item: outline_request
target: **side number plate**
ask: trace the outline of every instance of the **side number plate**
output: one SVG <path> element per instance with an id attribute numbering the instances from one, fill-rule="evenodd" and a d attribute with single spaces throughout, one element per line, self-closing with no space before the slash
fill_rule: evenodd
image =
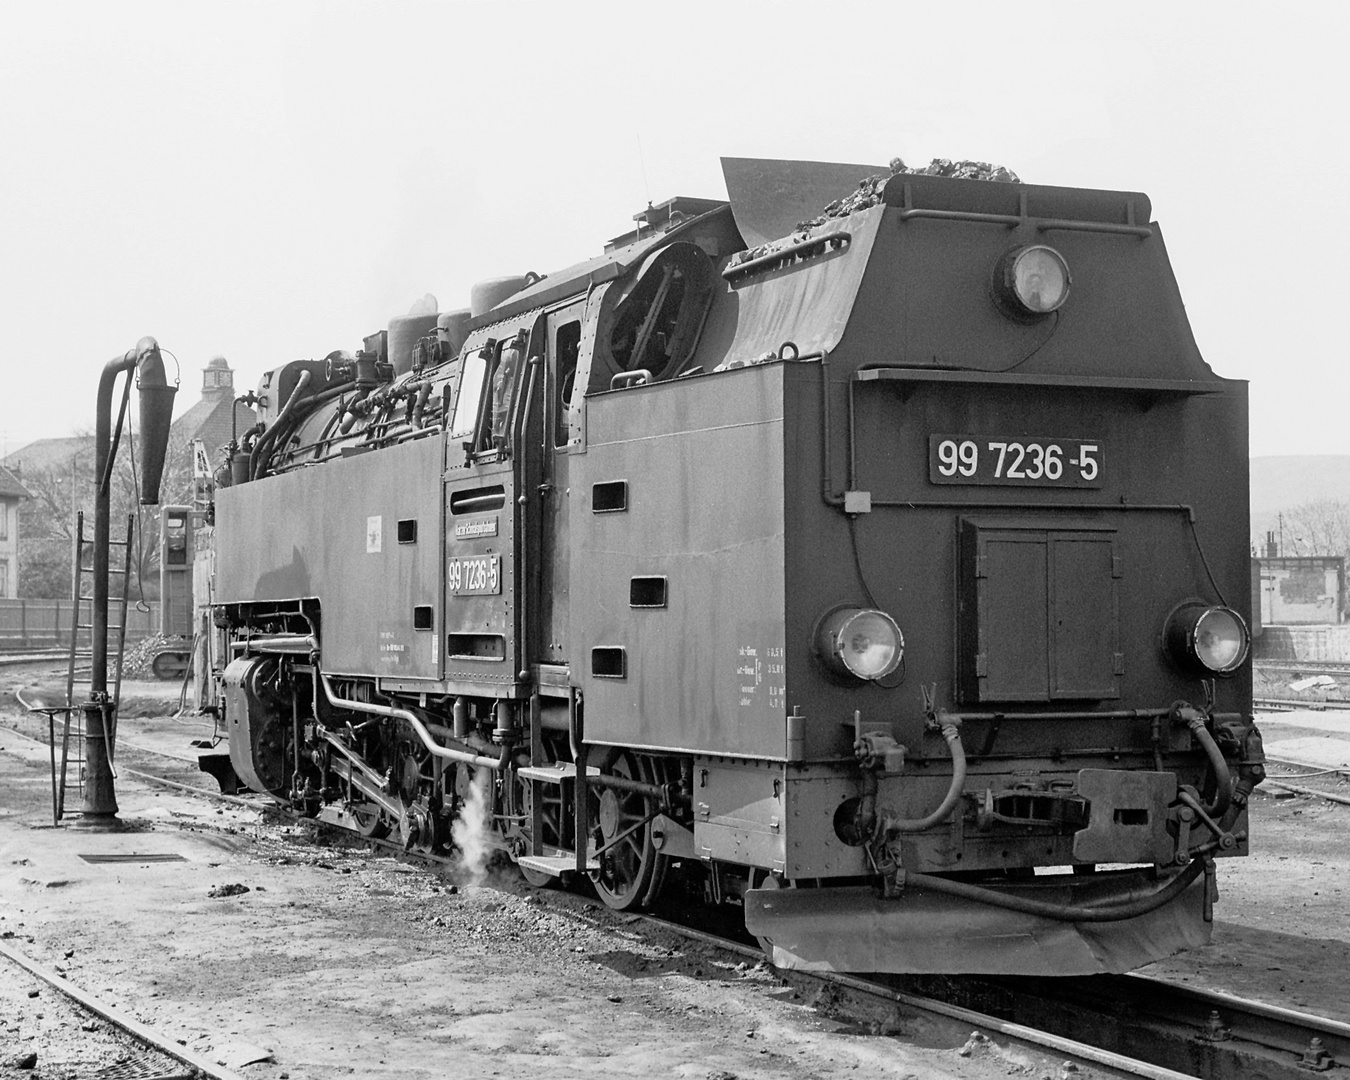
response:
<path id="1" fill-rule="evenodd" d="M 449 558 L 447 568 L 447 590 L 453 595 L 498 595 L 501 591 L 500 555 L 492 554 L 478 556 Z"/>
<path id="2" fill-rule="evenodd" d="M 1098 440 L 1004 436 L 944 435 L 934 434 L 929 436 L 929 480 L 935 484 L 992 485 L 1095 488 L 1103 486 L 1105 464 L 1103 443 Z"/>

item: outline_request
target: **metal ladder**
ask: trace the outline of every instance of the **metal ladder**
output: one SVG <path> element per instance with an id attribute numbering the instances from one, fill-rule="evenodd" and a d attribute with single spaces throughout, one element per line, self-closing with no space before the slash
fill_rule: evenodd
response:
<path id="1" fill-rule="evenodd" d="M 93 597 L 83 595 L 85 576 L 93 570 L 83 564 L 86 552 L 93 545 L 85 539 L 83 511 L 77 514 L 76 533 L 72 572 L 72 594 L 74 601 L 64 705 L 34 708 L 48 717 L 53 799 L 53 825 L 58 824 L 64 815 L 67 790 L 73 788 L 83 798 L 85 777 L 84 724 L 94 711 L 89 692 L 76 699 L 78 690 L 92 690 L 91 677 L 77 677 L 76 658 L 93 657 Z M 128 515 L 125 541 L 109 540 L 109 548 L 123 548 L 122 567 L 109 565 L 108 575 L 121 575 L 122 583 L 119 597 L 111 596 L 107 629 L 108 647 L 116 633 L 116 650 L 107 649 L 113 672 L 113 690 L 107 699 L 97 704 L 108 751 L 109 766 L 116 777 L 114 755 L 117 707 L 119 703 L 125 645 L 132 545 L 136 515 Z M 58 768 L 56 716 L 62 714 Z M 75 769 L 73 785 L 67 781 L 73 765 Z"/>

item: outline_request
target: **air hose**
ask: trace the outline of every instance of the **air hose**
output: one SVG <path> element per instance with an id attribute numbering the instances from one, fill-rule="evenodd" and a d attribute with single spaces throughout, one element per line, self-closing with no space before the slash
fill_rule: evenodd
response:
<path id="1" fill-rule="evenodd" d="M 1003 893 L 983 887 L 923 873 L 901 872 L 902 885 L 919 887 L 1030 915 L 1073 923 L 1100 923 L 1120 921 L 1149 913 L 1172 901 L 1188 888 L 1205 869 L 1207 856 L 1196 858 L 1164 887 L 1148 895 L 1128 902 L 1098 907 L 1061 904 Z"/>
<path id="2" fill-rule="evenodd" d="M 1204 812 L 1216 819 L 1223 817 L 1230 805 L 1232 790 L 1232 777 L 1223 753 L 1207 728 L 1205 714 L 1182 703 L 1174 707 L 1174 722 L 1186 725 L 1205 751 L 1214 774 L 1215 788 L 1214 802 L 1203 806 Z"/>
<path id="3" fill-rule="evenodd" d="M 941 823 L 949 817 L 961 797 L 967 773 L 967 762 L 957 726 L 951 723 L 942 723 L 941 732 L 949 747 L 953 768 L 951 783 L 944 799 L 932 813 L 921 819 L 904 819 L 884 818 L 881 824 L 881 835 L 885 837 L 900 833 L 912 833 L 924 831 Z"/>

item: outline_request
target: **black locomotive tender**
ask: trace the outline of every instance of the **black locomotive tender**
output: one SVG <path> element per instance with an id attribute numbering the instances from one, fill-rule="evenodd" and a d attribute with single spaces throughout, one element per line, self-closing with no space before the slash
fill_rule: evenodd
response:
<path id="1" fill-rule="evenodd" d="M 476 791 L 485 799 L 489 838 L 535 885 L 583 872 L 611 908 L 651 905 L 678 871 L 716 902 L 737 903 L 776 964 L 815 969 L 1066 974 L 1125 970 L 1208 940 L 1217 858 L 1248 851 L 1247 797 L 1263 776 L 1260 738 L 1250 714 L 1246 383 L 1217 378 L 1199 354 L 1146 196 L 897 173 L 835 215 L 797 224 L 874 169 L 852 166 L 727 159 L 729 202 L 678 198 L 648 210 L 600 256 L 547 276 L 496 280 L 475 288 L 471 310 L 396 319 L 357 351 L 285 364 L 265 374 L 256 396 L 263 420 L 234 448 L 217 497 L 217 622 L 229 641 L 222 693 L 233 767 L 250 788 L 373 835 L 396 830 L 411 850 L 446 850 L 453 821 Z"/>

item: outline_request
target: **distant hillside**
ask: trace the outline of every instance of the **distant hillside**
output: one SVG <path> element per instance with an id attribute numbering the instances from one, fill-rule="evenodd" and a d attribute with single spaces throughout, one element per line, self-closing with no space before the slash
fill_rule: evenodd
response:
<path id="1" fill-rule="evenodd" d="M 1336 500 L 1350 502 L 1350 455 L 1322 455 L 1318 456 L 1277 456 L 1253 457 L 1250 461 L 1251 534 L 1258 544 L 1263 542 L 1267 531 L 1278 531 L 1280 512 L 1317 500 Z M 1286 554 L 1292 554 L 1294 549 L 1287 549 Z"/>

